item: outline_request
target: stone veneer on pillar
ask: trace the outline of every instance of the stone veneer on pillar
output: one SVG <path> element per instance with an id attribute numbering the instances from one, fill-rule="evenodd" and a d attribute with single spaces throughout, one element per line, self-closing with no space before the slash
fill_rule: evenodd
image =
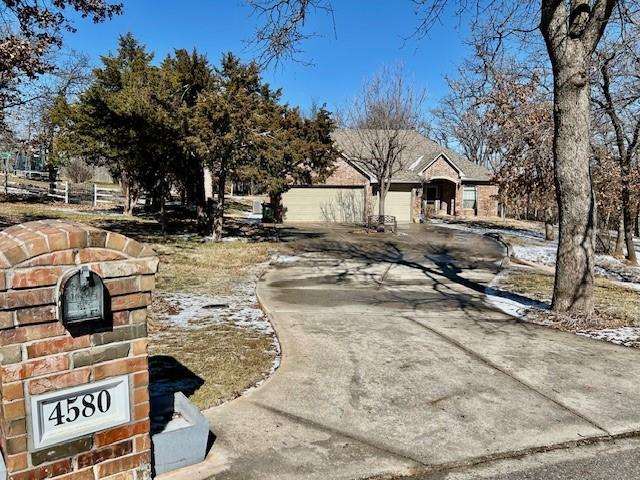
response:
<path id="1" fill-rule="evenodd" d="M 141 480 L 151 477 L 146 317 L 159 261 L 151 248 L 119 234 L 79 224 L 53 220 L 44 220 L 13 226 L 0 233 L 0 446 L 10 480 L 37 480 L 48 478 L 63 480 L 92 480 L 106 478 L 122 480 Z M 103 322 L 89 322 L 75 329 L 62 323 L 60 299 L 65 280 L 73 270 L 87 273 L 87 269 L 102 278 L 106 307 Z M 46 423 L 47 419 L 31 411 L 38 398 L 57 397 L 66 397 L 65 411 L 55 403 L 48 403 L 48 423 L 59 429 L 47 443 L 36 438 L 37 418 Z M 95 385 L 101 385 L 117 379 L 121 382 L 118 392 L 129 392 L 116 398 L 85 393 Z M 100 412 L 105 411 L 102 422 L 109 422 L 111 405 L 126 405 L 117 424 L 99 424 L 98 399 Z M 82 426 L 76 431 L 72 423 L 78 415 L 84 415 Z M 82 400 L 84 411 L 73 411 Z M 81 393 L 74 397 L 75 388 Z"/>

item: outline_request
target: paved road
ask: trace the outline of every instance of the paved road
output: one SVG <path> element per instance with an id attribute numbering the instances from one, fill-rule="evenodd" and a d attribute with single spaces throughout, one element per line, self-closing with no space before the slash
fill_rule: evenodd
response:
<path id="1" fill-rule="evenodd" d="M 416 225 L 399 236 L 383 239 L 351 234 L 345 230 L 303 232 L 291 230 L 300 259 L 275 265 L 259 283 L 258 296 L 274 322 L 283 348 L 282 366 L 269 381 L 251 394 L 206 413 L 216 436 L 208 472 L 215 479 L 349 479 L 423 474 L 412 478 L 573 478 L 549 475 L 529 477 L 513 475 L 517 468 L 507 466 L 483 477 L 478 472 L 496 459 L 516 457 L 547 458 L 537 452 L 571 447 L 586 441 L 604 441 L 604 451 L 621 447 L 610 439 L 640 431 L 640 352 L 520 322 L 496 311 L 484 302 L 483 288 L 494 275 L 502 250 L 490 240 L 475 235 Z M 549 460 L 527 465 L 519 459 L 520 473 L 553 466 Z M 576 478 L 607 478 L 587 475 Z"/>

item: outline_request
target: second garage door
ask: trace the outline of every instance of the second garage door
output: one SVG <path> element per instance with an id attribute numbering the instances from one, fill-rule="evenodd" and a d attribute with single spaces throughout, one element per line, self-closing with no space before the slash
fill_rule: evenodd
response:
<path id="1" fill-rule="evenodd" d="M 364 187 L 344 187 L 340 188 L 330 187 L 295 187 L 283 194 L 284 221 L 289 223 L 304 222 L 362 223 L 364 217 Z"/>
<path id="2" fill-rule="evenodd" d="M 385 197 L 385 215 L 395 216 L 398 223 L 407 223 L 411 222 L 411 197 L 412 199 L 411 191 L 398 191 L 390 190 Z M 374 215 L 378 215 L 378 198 L 376 195 Z"/>

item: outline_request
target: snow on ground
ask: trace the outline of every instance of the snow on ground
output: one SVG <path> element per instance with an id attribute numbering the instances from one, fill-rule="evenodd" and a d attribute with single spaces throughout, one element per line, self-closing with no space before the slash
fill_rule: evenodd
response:
<path id="1" fill-rule="evenodd" d="M 612 343 L 629 347 L 633 347 L 640 348 L 640 327 L 619 327 L 619 328 L 595 330 L 591 331 L 581 331 L 575 332 L 579 335 L 605 341 Z"/>
<path id="2" fill-rule="evenodd" d="M 302 257 L 293 255 L 277 254 L 276 254 L 272 256 L 272 263 L 277 264 L 282 264 L 298 262 L 298 261 L 302 260 Z"/>
<path id="3" fill-rule="evenodd" d="M 462 223 L 452 223 L 440 220 L 433 220 L 432 222 L 447 228 L 474 232 L 480 234 L 495 233 L 499 234 L 507 240 L 513 239 L 512 248 L 514 256 L 525 261 L 547 266 L 554 266 L 556 261 L 557 241 L 544 241 L 544 232 L 527 229 L 512 229 L 496 227 L 492 228 L 484 227 Z M 595 274 L 623 284 L 629 288 L 640 289 L 640 268 L 630 266 L 610 255 L 596 255 L 595 264 Z M 636 249 L 640 257 L 640 241 L 636 241 Z"/>
<path id="4" fill-rule="evenodd" d="M 555 242 L 549 242 L 549 244 L 543 245 L 513 245 L 512 247 L 514 255 L 518 258 L 527 261 L 544 265 L 555 265 L 557 245 Z"/>
<path id="5" fill-rule="evenodd" d="M 156 311 L 157 327 L 152 335 L 159 335 L 172 334 L 168 327 L 174 327 L 186 329 L 205 329 L 209 327 L 223 325 L 232 325 L 238 328 L 249 329 L 262 335 L 271 336 L 273 349 L 276 353 L 273 362 L 271 371 L 267 377 L 279 367 L 281 350 L 277 337 L 271 324 L 266 315 L 259 306 L 256 293 L 257 280 L 261 272 L 270 264 L 266 262 L 252 267 L 244 280 L 237 283 L 233 294 L 211 296 L 202 294 L 175 292 L 170 293 L 158 292 L 154 294 L 154 307 Z"/>
<path id="6" fill-rule="evenodd" d="M 520 259 L 537 264 L 554 267 L 556 261 L 557 241 L 545 241 L 543 232 L 532 230 L 513 230 L 505 228 L 488 228 L 460 223 L 451 223 L 437 220 L 432 222 L 444 227 L 459 230 L 469 231 L 479 234 L 498 233 L 508 241 L 513 238 L 512 245 L 513 255 Z M 485 290 L 487 301 L 494 306 L 507 314 L 523 320 L 547 326 L 552 325 L 545 315 L 529 315 L 536 310 L 548 310 L 551 302 L 542 302 L 502 289 L 498 286 L 502 277 L 509 273 L 505 270 L 496 276 Z M 622 286 L 640 291 L 640 268 L 630 266 L 619 260 L 609 255 L 597 255 L 595 271 L 597 275 L 610 279 Z M 581 330 L 574 333 L 624 346 L 640 348 L 640 327 L 628 327 L 605 329 Z M 636 240 L 636 249 L 640 256 L 640 241 Z"/>
<path id="7" fill-rule="evenodd" d="M 489 228 L 465 223 L 454 223 L 438 219 L 433 219 L 429 222 L 431 223 L 442 226 L 447 228 L 472 232 L 483 235 L 489 233 L 498 233 L 523 238 L 528 238 L 534 240 L 544 240 L 544 234 L 538 231 L 526 229 L 509 229 L 497 227 L 493 227 Z"/>
<path id="8" fill-rule="evenodd" d="M 545 326 L 551 326 L 552 324 L 548 317 L 543 315 L 529 315 L 537 310 L 546 310 L 550 309 L 550 303 L 537 301 L 502 289 L 498 286 L 502 277 L 508 275 L 509 271 L 505 270 L 496 276 L 485 290 L 487 302 L 507 314 L 521 320 Z M 575 334 L 628 347 L 640 348 L 640 327 L 625 326 L 616 328 L 585 330 L 577 330 Z"/>
<path id="9" fill-rule="evenodd" d="M 165 305 L 164 312 L 158 316 L 162 324 L 189 329 L 202 329 L 213 325 L 232 324 L 239 327 L 248 328 L 266 334 L 272 334 L 273 330 L 263 311 L 258 306 L 254 291 L 252 292 L 250 287 L 242 285 L 234 295 L 214 296 L 186 293 L 156 293 L 157 300 Z"/>
<path id="10" fill-rule="evenodd" d="M 500 310 L 509 315 L 519 318 L 524 318 L 529 311 L 534 308 L 545 310 L 551 308 L 548 303 L 538 301 L 501 289 L 498 285 L 502 277 L 508 275 L 508 269 L 498 274 L 485 289 L 485 293 L 488 302 Z"/>

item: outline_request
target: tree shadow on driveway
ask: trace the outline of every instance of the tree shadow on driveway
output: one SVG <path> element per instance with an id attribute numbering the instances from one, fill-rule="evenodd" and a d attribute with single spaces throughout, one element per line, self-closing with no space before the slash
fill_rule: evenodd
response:
<path id="1" fill-rule="evenodd" d="M 314 268 L 320 264 L 330 268 L 326 271 L 318 267 L 318 275 L 311 275 L 304 278 L 280 278 L 268 286 L 284 289 L 305 288 L 304 293 L 297 296 L 287 295 L 286 301 L 293 304 L 323 306 L 329 302 L 333 306 L 361 304 L 368 307 L 378 307 L 383 310 L 421 313 L 458 310 L 469 319 L 486 325 L 487 315 L 492 317 L 491 329 L 496 330 L 496 308 L 486 302 L 487 284 L 499 270 L 498 264 L 503 252 L 490 240 L 475 235 L 455 236 L 428 233 L 425 238 L 404 239 L 396 238 L 383 240 L 354 235 L 334 240 L 329 237 L 317 241 L 301 242 L 296 250 L 305 256 L 296 265 Z M 536 302 L 525 296 L 514 293 L 493 289 L 490 294 L 532 306 Z M 517 319 L 501 315 L 501 323 L 524 323 Z M 405 269 L 407 274 L 393 277 L 393 270 L 396 266 Z M 326 289 L 331 286 L 345 286 L 344 291 Z M 368 283 L 369 288 L 362 288 L 363 282 Z"/>

